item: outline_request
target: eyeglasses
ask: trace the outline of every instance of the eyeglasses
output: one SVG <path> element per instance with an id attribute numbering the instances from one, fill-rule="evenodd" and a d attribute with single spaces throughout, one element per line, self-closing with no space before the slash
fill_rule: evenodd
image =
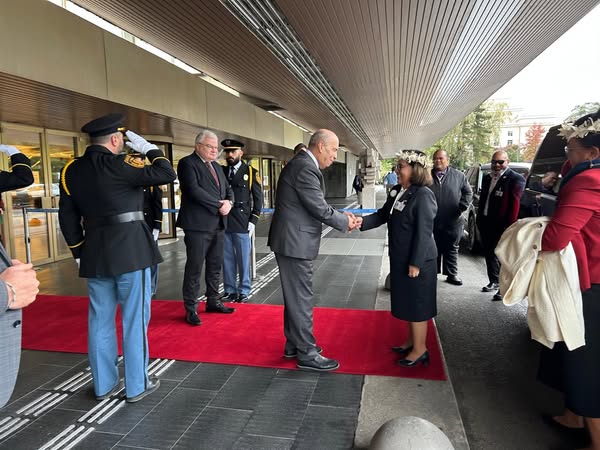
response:
<path id="1" fill-rule="evenodd" d="M 491 160 L 491 164 L 495 164 L 502 165 L 505 163 L 505 160 Z"/>
<path id="2" fill-rule="evenodd" d="M 218 150 L 218 146 L 209 145 L 209 144 L 198 143 L 198 145 L 200 145 L 204 146 L 210 150 Z"/>

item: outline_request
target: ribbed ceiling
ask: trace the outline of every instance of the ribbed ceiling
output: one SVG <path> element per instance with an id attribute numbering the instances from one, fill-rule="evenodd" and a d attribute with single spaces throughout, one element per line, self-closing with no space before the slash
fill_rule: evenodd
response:
<path id="1" fill-rule="evenodd" d="M 385 156 L 404 148 L 422 148 L 432 144 L 466 115 L 509 80 L 595 6 L 600 0 L 436 0 L 274 0 L 273 5 L 279 10 L 377 150 Z M 282 63 L 270 50 L 217 0 L 75 0 L 79 5 L 243 93 L 282 108 L 281 114 L 310 129 L 324 127 L 334 130 L 345 145 L 357 153 L 365 147 Z"/>

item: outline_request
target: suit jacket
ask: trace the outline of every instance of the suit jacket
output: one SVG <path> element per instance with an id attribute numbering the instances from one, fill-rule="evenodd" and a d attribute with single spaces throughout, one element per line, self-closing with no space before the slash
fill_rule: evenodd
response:
<path id="1" fill-rule="evenodd" d="M 492 178 L 491 174 L 487 174 L 482 181 L 482 187 L 477 215 L 477 222 L 481 232 L 485 232 L 487 227 L 492 226 L 495 230 L 500 231 L 504 230 L 517 220 L 520 206 L 520 199 L 524 189 L 525 181 L 521 175 L 507 167 L 507 169 L 497 182 L 489 197 L 488 215 L 484 217 L 483 213 L 486 204 Z"/>
<path id="2" fill-rule="evenodd" d="M 179 161 L 177 172 L 180 184 L 181 196 L 181 203 L 176 225 L 184 230 L 195 231 L 213 231 L 226 228 L 227 224 L 227 216 L 219 215 L 220 200 L 228 200 L 233 202 L 234 198 L 233 192 L 219 164 L 213 161 L 212 165 L 219 180 L 219 186 L 216 182 L 208 168 L 195 151 Z"/>
<path id="3" fill-rule="evenodd" d="M 162 261 L 158 248 L 149 228 L 143 220 L 130 220 L 123 223 L 114 223 L 114 218 L 125 213 L 140 213 L 143 217 L 143 186 L 171 183 L 176 178 L 173 167 L 160 150 L 151 150 L 146 155 L 152 164 L 146 165 L 133 155 L 113 154 L 106 147 L 99 145 L 90 145 L 82 157 L 74 159 L 64 167 L 61 176 L 59 210 L 59 219 L 62 232 L 74 258 L 80 258 L 79 276 L 87 278 L 110 277 L 139 270 L 156 264 Z"/>
<path id="4" fill-rule="evenodd" d="M 21 323 L 22 315 L 21 310 L 7 310 L 9 298 L 7 288 L 4 282 L 0 279 L 0 408 L 6 404 L 12 394 L 19 368 L 21 348 Z M 21 188 L 32 184 L 34 180 L 30 165 L 30 160 L 24 155 L 20 153 L 11 156 L 12 172 L 0 171 L 0 192 Z M 0 273 L 11 265 L 11 260 L 1 243 L 0 246 Z"/>
<path id="5" fill-rule="evenodd" d="M 324 182 L 322 174 L 306 150 L 297 154 L 284 168 L 280 175 L 277 188 L 275 208 L 268 237 L 268 244 L 273 252 L 295 258 L 313 260 L 317 257 L 320 244 L 323 223 L 343 232 L 347 230 L 349 219 L 326 202 L 324 195 Z"/>
<path id="6" fill-rule="evenodd" d="M 433 235 L 433 225 L 437 210 L 437 204 L 433 192 L 425 186 L 410 186 L 403 194 L 396 204 L 396 209 L 392 209 L 401 186 L 397 184 L 391 191 L 384 206 L 374 213 L 363 217 L 363 223 L 360 231 L 365 231 L 387 223 L 388 227 L 389 254 L 390 259 L 401 264 L 406 264 L 421 268 L 427 260 L 435 259 L 437 255 L 437 250 Z"/>
<path id="7" fill-rule="evenodd" d="M 235 201 L 232 209 L 227 218 L 227 232 L 236 233 L 248 233 L 248 225 L 251 221 L 255 226 L 259 219 L 263 203 L 263 192 L 260 177 L 256 169 L 243 162 L 242 163 L 229 183 L 232 189 Z M 222 166 L 225 176 L 228 177 L 230 166 Z"/>

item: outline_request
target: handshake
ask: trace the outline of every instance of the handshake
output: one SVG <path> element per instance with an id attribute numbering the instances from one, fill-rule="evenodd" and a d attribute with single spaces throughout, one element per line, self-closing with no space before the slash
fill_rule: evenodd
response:
<path id="1" fill-rule="evenodd" d="M 349 220 L 348 225 L 348 232 L 352 232 L 352 231 L 361 227 L 363 219 L 360 217 L 355 216 L 353 213 L 347 212 L 342 213 L 347 216 Z"/>

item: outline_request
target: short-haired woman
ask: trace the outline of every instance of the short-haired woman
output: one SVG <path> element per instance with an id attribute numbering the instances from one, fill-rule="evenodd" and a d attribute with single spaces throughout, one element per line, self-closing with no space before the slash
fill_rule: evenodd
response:
<path id="1" fill-rule="evenodd" d="M 437 314 L 436 294 L 437 282 L 437 251 L 433 236 L 433 224 L 437 209 L 434 193 L 427 187 L 432 183 L 431 173 L 428 167 L 429 159 L 425 153 L 413 149 L 399 153 L 396 169 L 400 183 L 390 190 L 386 204 L 376 212 L 363 218 L 362 231 L 378 227 L 383 224 L 388 224 L 390 269 L 391 303 L 391 312 L 394 317 L 409 322 L 409 335 L 402 345 L 392 349 L 403 357 L 397 361 L 400 366 L 413 367 L 420 363 L 426 367 L 429 363 L 429 354 L 426 347 L 427 321 Z"/>

